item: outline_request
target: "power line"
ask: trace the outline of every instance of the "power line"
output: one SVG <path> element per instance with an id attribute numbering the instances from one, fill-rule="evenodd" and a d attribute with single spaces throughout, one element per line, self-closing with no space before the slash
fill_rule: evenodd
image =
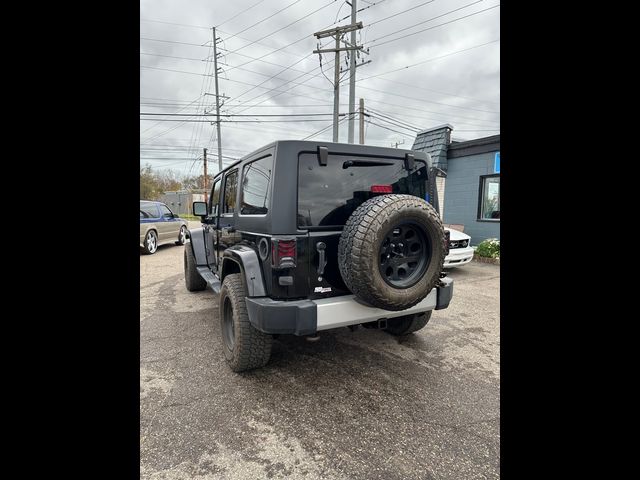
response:
<path id="1" fill-rule="evenodd" d="M 306 95 L 295 94 L 290 92 L 295 86 L 302 85 L 299 83 L 286 90 L 280 90 L 277 88 L 292 82 L 300 76 L 282 84 L 275 88 L 267 89 L 267 92 L 264 92 L 252 99 L 255 99 L 271 91 L 281 92 L 279 94 L 286 94 L 292 96 L 302 97 L 309 99 L 316 100 L 320 102 L 324 102 L 324 100 Z M 492 120 L 486 120 L 475 117 L 464 117 L 460 115 L 443 112 L 434 112 L 422 109 L 412 109 L 422 112 L 426 112 L 433 113 L 437 115 L 448 116 L 454 116 L 456 117 L 482 121 L 488 121 L 493 123 L 497 123 Z M 229 79 L 229 81 L 250 85 L 257 86 L 249 83 Z M 318 89 L 320 88 L 310 85 L 303 85 L 311 88 Z M 374 100 L 375 102 L 383 104 L 386 102 Z M 397 106 L 399 104 L 393 104 L 385 103 L 389 105 Z M 457 122 L 460 123 L 466 123 L 470 125 L 474 125 L 467 122 Z M 385 93 L 395 95 L 390 92 L 383 92 Z M 415 100 L 414 96 L 409 99 Z M 234 108 L 240 106 L 240 105 L 231 107 Z M 259 87 L 263 89 L 268 87 Z M 413 107 L 405 107 L 410 109 Z M 433 60 L 432 58 L 427 61 Z M 240 110 L 245 112 L 246 110 Z M 265 101 L 270 98 L 263 100 Z M 307 80 L 308 82 L 311 78 Z"/>
<path id="2" fill-rule="evenodd" d="M 284 65 L 272 62 L 267 61 L 262 58 L 258 58 L 238 52 L 237 50 L 232 52 L 228 50 L 220 48 L 221 51 L 226 51 L 229 55 L 233 54 L 247 58 L 251 59 L 253 61 L 257 61 L 271 65 L 281 67 L 285 67 Z M 294 69 L 288 67 L 293 71 L 304 73 L 302 70 Z M 231 68 L 240 68 L 240 66 L 245 65 L 252 62 L 248 62 L 239 66 L 234 66 Z M 298 55 L 295 56 L 300 58 Z M 274 46 L 270 48 L 275 48 Z"/>
<path id="3" fill-rule="evenodd" d="M 494 40 L 484 43 L 476 45 L 463 49 L 435 57 L 409 65 L 385 72 L 378 74 L 373 75 L 357 80 L 358 82 L 370 79 L 396 72 L 405 69 L 410 68 L 426 63 L 437 60 L 460 53 L 468 51 L 485 46 L 494 43 L 501 41 L 499 38 Z"/>
<path id="4" fill-rule="evenodd" d="M 192 161 L 190 160 L 199 161 L 204 161 L 202 160 L 204 159 L 200 158 L 194 160 L 193 157 L 140 157 L 140 160 L 187 160 Z M 224 156 L 222 157 L 228 159 L 233 160 L 238 160 L 238 158 L 231 157 L 222 155 Z"/>
<path id="5" fill-rule="evenodd" d="M 500 129 L 462 129 L 460 130 L 454 130 L 457 132 L 477 132 L 496 131 L 500 132 Z"/>
<path id="6" fill-rule="evenodd" d="M 357 80 L 359 81 L 384 75 L 400 70 L 433 61 L 453 55 L 460 53 L 483 46 L 499 41 L 499 39 L 482 44 L 477 45 L 464 49 L 429 59 L 420 62 L 387 72 L 384 72 L 380 74 L 370 76 L 363 79 Z M 303 74 L 276 87 L 267 91 L 279 91 L 283 94 L 290 90 L 291 90 L 295 87 L 292 87 L 284 91 L 277 90 L 281 87 L 289 83 L 291 83 L 295 80 L 306 74 Z M 455 105 L 441 104 L 457 108 L 473 110 L 478 110 L 471 107 L 462 107 Z M 277 76 L 283 72 L 278 72 L 278 73 L 270 77 L 267 81 Z M 311 74 L 319 68 L 316 68 L 306 73 L 307 75 Z M 268 92 L 264 92 L 259 95 L 252 98 L 255 99 L 263 95 Z M 320 89 L 320 87 L 316 87 L 311 85 L 305 85 L 311 88 Z M 438 103 L 428 100 L 423 100 L 429 103 Z M 243 94 L 259 86 L 253 85 L 255 87 L 243 93 Z M 311 78 L 301 82 L 304 83 L 311 80 Z M 434 112 L 441 115 L 445 113 L 439 112 Z M 260 86 L 266 82 L 266 81 L 261 83 Z M 247 102 L 252 100 L 250 98 Z M 368 88 L 367 86 L 362 88 Z M 410 98 L 414 100 L 414 97 Z M 493 113 L 492 111 L 487 113 Z M 384 93 L 389 93 L 388 91 Z M 458 117 L 463 118 L 458 115 Z"/>
<path id="7" fill-rule="evenodd" d="M 252 105 L 241 105 L 250 108 L 271 108 L 275 109 L 284 108 L 298 108 L 321 107 L 328 107 L 333 105 L 331 104 L 286 104 L 274 105 L 254 104 Z M 154 108 L 157 107 L 177 107 L 184 106 L 184 103 L 155 102 L 140 102 L 139 105 L 142 106 L 146 106 Z M 344 103 L 340 106 L 347 106 L 349 103 Z M 235 107 L 235 105 L 227 105 L 231 108 Z"/>
<path id="8" fill-rule="evenodd" d="M 281 127 L 269 128 L 269 125 L 264 125 L 260 127 L 260 132 L 268 133 L 276 135 L 282 137 L 283 132 Z M 225 126 L 226 129 L 231 129 L 245 131 L 252 133 L 252 134 L 256 132 L 255 127 L 249 128 L 230 123 Z M 292 134 L 301 135 L 313 133 L 309 130 L 297 129 L 292 129 L 291 126 L 287 126 L 286 133 L 289 135 L 294 135 Z"/>
<path id="9" fill-rule="evenodd" d="M 366 26 L 370 27 L 376 24 L 386 20 L 408 12 L 434 2 L 436 0 L 430 0 L 428 1 L 418 5 L 402 11 L 383 18 L 370 23 Z"/>
<path id="10" fill-rule="evenodd" d="M 410 100 L 428 103 L 435 103 L 439 105 L 443 105 L 451 107 L 455 107 L 455 106 L 421 99 L 421 98 L 404 95 L 395 93 L 388 91 L 379 90 L 367 87 L 360 86 L 360 88 L 401 98 L 405 98 Z M 442 114 L 461 118 L 465 119 L 478 120 L 483 120 L 476 117 L 472 117 L 462 116 L 457 114 L 453 114 L 444 112 L 435 112 L 427 110 L 423 110 L 426 112 L 438 114 Z M 485 113 L 500 113 L 498 112 L 491 112 L 480 110 L 478 110 Z M 490 121 L 495 123 L 495 120 L 486 120 L 484 121 Z M 464 107 L 458 107 L 456 108 L 469 109 Z M 477 111 L 476 109 L 470 109 Z"/>
<path id="11" fill-rule="evenodd" d="M 394 80 L 385 79 L 381 78 L 380 80 L 397 84 L 422 90 L 440 94 L 441 95 L 455 97 L 473 101 L 481 103 L 490 104 L 500 105 L 500 102 L 493 102 L 485 100 L 478 99 L 471 97 L 454 94 L 440 91 L 426 88 L 423 87 Z M 492 113 L 497 113 L 495 112 L 489 112 Z M 371 78 L 370 76 L 366 78 Z M 361 80 L 366 80 L 365 78 Z"/>
<path id="12" fill-rule="evenodd" d="M 323 116 L 332 115 L 332 113 L 307 113 L 303 114 L 220 114 L 221 117 L 292 117 L 315 116 Z M 168 116 L 191 117 L 212 117 L 217 115 L 213 113 L 205 114 L 191 114 L 169 113 L 140 112 L 139 115 L 156 116 Z"/>
<path id="13" fill-rule="evenodd" d="M 367 90 L 383 93 L 416 100 L 427 103 L 453 108 L 455 108 L 493 114 L 499 114 L 499 111 L 489 111 L 470 107 L 466 107 L 438 102 L 433 101 L 413 96 L 406 96 L 372 88 L 363 86 L 361 84 L 360 88 Z"/>
<path id="14" fill-rule="evenodd" d="M 225 120 L 220 123 L 276 123 L 299 122 L 323 122 L 327 119 L 300 119 L 298 120 Z M 153 121 L 164 122 L 168 121 L 175 122 L 202 123 L 207 123 L 212 122 L 212 120 L 202 119 L 203 120 L 191 119 L 183 119 L 185 120 L 178 119 L 162 118 L 164 119 L 146 118 L 140 118 L 139 121 Z M 347 115 L 345 114 L 339 114 L 342 115 Z"/>
<path id="15" fill-rule="evenodd" d="M 407 68 L 409 68 L 435 60 L 473 49 L 493 43 L 498 42 L 499 39 L 496 40 L 467 48 L 455 52 L 451 52 L 447 54 L 429 59 L 421 62 L 396 69 L 386 72 L 359 79 L 358 81 L 366 80 L 384 75 Z M 451 105 L 424 99 L 421 99 L 421 101 L 455 108 L 478 111 L 486 113 L 497 113 L 499 112 L 488 111 L 471 107 L 464 107 L 456 105 Z M 290 65 L 282 71 L 270 76 L 267 80 L 258 85 L 252 84 L 252 88 L 242 93 L 241 96 L 256 88 L 262 86 L 263 84 L 276 77 L 288 69 L 291 69 Z M 182 70 L 168 69 L 163 69 L 159 67 L 153 67 L 144 65 L 140 67 L 161 70 L 173 71 L 172 72 L 189 74 L 194 75 L 204 75 L 196 72 L 187 72 Z M 304 72 L 302 75 L 280 85 L 274 89 L 268 90 L 270 91 L 274 90 L 287 84 L 302 76 L 311 74 L 318 69 L 316 68 L 308 72 Z M 249 72 L 265 76 L 269 76 L 260 72 L 256 72 L 248 69 L 240 69 Z M 306 86 L 320 90 L 324 90 L 323 88 L 310 85 L 306 85 Z M 381 91 L 368 87 L 361 87 L 374 91 Z M 264 92 L 253 98 L 257 98 L 268 92 Z M 464 97 L 452 94 L 447 94 L 450 95 L 471 99 L 468 97 Z M 243 105 L 242 104 L 234 106 L 230 105 L 231 108 Z M 232 68 L 240 68 L 240 66 L 232 66 Z M 404 84 L 400 82 L 395 83 L 412 86 L 408 84 Z M 392 82 L 392 80 L 382 79 L 386 81 Z M 417 89 L 421 87 L 413 86 Z M 394 94 L 390 92 L 383 92 L 386 93 Z M 490 104 L 495 102 L 486 102 Z M 440 94 L 444 92 L 436 92 Z M 411 97 L 411 99 L 415 99 L 415 97 Z M 296 84 L 301 86 L 301 83 Z M 291 70 L 300 71 L 296 69 Z M 266 63 L 272 63 L 271 61 Z"/>
<path id="16" fill-rule="evenodd" d="M 422 128 L 411 124 L 402 120 L 401 120 L 381 111 L 368 108 L 366 110 L 376 115 L 384 117 L 396 122 L 403 124 L 408 127 L 415 130 L 421 130 Z"/>
<path id="17" fill-rule="evenodd" d="M 370 120 L 369 123 L 372 125 L 374 125 L 387 130 L 403 135 L 410 138 L 415 138 L 415 135 L 413 135 L 413 136 L 403 132 L 393 129 L 383 126 L 374 122 Z"/>
<path id="18" fill-rule="evenodd" d="M 277 11 L 273 14 L 259 21 L 228 37 L 228 39 L 229 39 L 254 27 L 262 23 L 293 6 L 303 0 L 295 0 L 295 1 L 283 8 Z"/>
<path id="19" fill-rule="evenodd" d="M 175 151 L 179 152 L 181 150 L 185 150 L 189 148 L 188 146 L 184 145 L 185 146 L 162 144 L 140 144 L 141 147 L 140 150 L 149 151 Z M 225 150 L 233 151 L 241 153 L 250 153 L 246 150 L 241 150 L 225 147 Z M 157 148 L 151 148 L 153 147 L 159 147 Z M 176 148 L 170 148 L 174 146 Z"/>
<path id="20" fill-rule="evenodd" d="M 212 28 L 205 26 L 184 24 L 169 22 L 154 20 L 149 20 L 145 19 L 140 21 L 166 24 L 171 25 L 175 25 L 194 28 L 210 30 Z M 202 45 L 198 44 L 182 42 L 164 40 L 145 37 L 140 37 L 141 39 L 160 42 L 181 44 L 195 46 L 208 46 L 209 41 Z M 253 40 L 243 37 L 238 34 L 232 34 L 229 32 L 218 30 L 219 32 L 230 36 L 227 39 L 234 37 L 238 39 L 247 41 L 248 42 L 252 42 Z M 266 47 L 274 49 L 278 48 L 276 46 L 255 42 Z M 235 17 L 235 16 L 217 25 L 216 28 L 217 28 Z M 241 13 L 243 13 L 253 7 L 250 7 L 236 15 L 237 16 Z M 284 52 L 292 55 L 296 55 L 289 52 Z M 281 48 L 287 48 L 287 46 Z M 256 6 L 257 4 L 252 5 Z"/>
<path id="21" fill-rule="evenodd" d="M 424 121 L 430 123 L 438 119 L 431 118 L 427 118 L 409 114 L 405 111 L 408 107 L 401 106 L 395 105 L 401 107 L 403 111 L 397 115 L 402 115 L 403 119 L 405 117 L 412 118 Z M 379 114 L 386 114 L 390 117 L 389 112 L 379 110 L 379 109 L 374 110 L 368 109 L 371 111 L 376 112 Z M 423 130 L 425 127 L 419 127 L 419 130 Z M 465 122 L 457 122 L 455 123 L 465 124 Z M 480 128 L 485 128 L 488 126 L 484 126 Z M 375 101 L 372 102 L 376 103 Z M 398 117 L 391 117 L 394 118 Z M 393 104 L 388 104 L 391 105 Z"/>
<path id="22" fill-rule="evenodd" d="M 279 75 L 282 71 L 278 73 L 269 77 L 269 78 L 258 85 L 233 79 L 227 78 L 226 80 L 232 82 L 251 86 L 252 87 L 239 95 L 235 97 L 235 99 L 257 88 L 263 88 L 269 91 L 280 91 L 276 88 L 262 87 L 265 83 Z M 145 68 L 154 70 L 167 71 L 198 76 L 209 77 L 213 77 L 213 74 L 205 74 L 194 72 L 174 69 L 170 69 L 145 65 L 140 65 L 140 68 Z M 302 76 L 312 73 L 312 71 L 299 76 L 280 85 L 279 87 L 287 84 Z M 309 85 L 304 85 L 308 87 L 324 91 L 322 88 Z M 263 95 L 268 92 L 263 92 L 257 97 L 253 97 L 251 100 Z M 242 104 L 234 106 L 235 107 L 242 106 Z M 259 72 L 250 72 L 260 74 Z M 323 100 L 315 99 L 319 101 L 325 101 Z M 295 96 L 301 96 L 300 94 Z"/>
<path id="23" fill-rule="evenodd" d="M 289 47 L 302 41 L 308 39 L 308 34 L 282 47 L 280 47 L 265 55 L 263 55 L 263 58 L 277 52 Z M 300 60 L 286 67 L 280 72 L 279 72 L 272 77 L 273 78 L 278 76 L 285 71 L 304 60 L 313 55 L 308 53 L 305 57 L 301 57 Z M 248 62 L 246 62 L 234 68 L 238 68 L 246 65 L 253 62 L 255 60 L 251 60 Z M 328 28 L 334 24 L 335 22 L 323 28 Z M 248 92 L 242 92 L 239 96 L 243 95 Z M 234 53 L 232 50 L 229 54 Z M 262 83 L 266 83 L 267 80 Z M 228 69 L 232 70 L 233 68 Z"/>
<path id="24" fill-rule="evenodd" d="M 183 110 L 194 103 L 198 101 L 201 97 L 202 96 L 199 96 L 191 102 L 180 109 L 179 108 L 178 112 Z M 153 125 L 139 133 L 142 134 L 155 127 Z"/>
<path id="25" fill-rule="evenodd" d="M 199 44 L 184 42 L 158 39 L 146 37 L 140 37 L 141 40 L 153 41 L 157 42 L 175 44 L 187 45 L 191 46 L 206 47 L 210 47 L 210 45 L 206 45 L 210 42 L 208 41 L 203 44 Z"/>
<path id="26" fill-rule="evenodd" d="M 251 9 L 260 4 L 264 2 L 264 0 L 259 0 L 258 2 L 244 9 L 238 13 L 219 24 L 215 26 L 217 28 L 226 23 L 227 23 L 232 20 Z"/>
<path id="27" fill-rule="evenodd" d="M 413 135 L 417 134 L 420 130 L 421 129 L 411 128 L 407 127 L 395 122 L 386 119 L 378 115 L 376 115 L 370 114 L 371 117 L 381 121 L 388 125 L 394 126 L 395 127 L 404 129 L 410 131 Z"/>
<path id="28" fill-rule="evenodd" d="M 320 130 L 302 139 L 302 140 L 306 140 L 326 131 L 333 127 L 333 122 L 331 122 Z M 344 121 L 345 121 L 345 117 L 341 118 L 338 123 L 339 124 Z"/>
<path id="29" fill-rule="evenodd" d="M 306 19 L 312 15 L 329 6 L 337 0 L 330 0 L 328 3 L 296 20 L 280 28 L 249 43 L 241 47 L 230 53 L 236 52 L 247 47 L 279 32 L 297 23 L 302 20 Z"/>
<path id="30" fill-rule="evenodd" d="M 170 69 L 158 67 L 149 66 L 145 65 L 140 65 L 140 68 L 144 68 L 156 70 L 167 71 L 178 73 L 188 74 L 192 75 L 208 77 L 213 77 L 214 75 L 212 74 L 208 74 L 210 75 L 199 73 L 180 70 Z"/>
<path id="31" fill-rule="evenodd" d="M 160 54 L 156 54 L 145 52 L 140 52 L 140 55 L 153 56 L 159 57 L 170 58 L 188 60 L 201 62 L 204 59 L 198 58 L 185 57 L 177 56 L 166 55 Z"/>
<path id="32" fill-rule="evenodd" d="M 501 5 L 499 4 L 455 19 L 447 22 L 430 27 L 392 39 L 369 47 L 370 48 L 378 47 L 411 36 L 446 25 L 471 17 L 490 10 L 498 7 Z M 478 0 L 465 6 L 464 6 L 447 13 L 419 23 L 407 28 L 412 28 L 418 25 L 440 17 L 469 6 L 470 6 L 483 0 Z M 376 39 L 369 41 L 372 43 L 383 38 L 396 34 L 398 32 L 393 32 L 393 33 L 379 37 Z"/>
<path id="33" fill-rule="evenodd" d="M 179 26 L 195 28 L 204 29 L 209 29 L 210 27 L 195 25 L 186 24 L 170 22 L 156 20 L 146 19 L 140 19 L 141 22 L 156 23 L 172 25 Z"/>
<path id="34" fill-rule="evenodd" d="M 421 113 L 425 112 L 424 109 L 411 106 L 394 103 L 385 102 L 377 99 L 367 98 L 367 101 L 370 105 L 371 103 L 375 104 L 386 105 L 393 107 L 417 111 Z M 456 123 L 466 125 L 472 126 L 476 126 L 482 128 L 487 128 L 489 125 L 481 125 L 465 121 L 456 121 Z M 443 114 L 443 117 L 438 118 L 436 117 L 428 117 L 431 121 L 435 120 L 441 122 L 448 122 L 451 120 L 448 118 L 442 118 L 447 114 Z"/>

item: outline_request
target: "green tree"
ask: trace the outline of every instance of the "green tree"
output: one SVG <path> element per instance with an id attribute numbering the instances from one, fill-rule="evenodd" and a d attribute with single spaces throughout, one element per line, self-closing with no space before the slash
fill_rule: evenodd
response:
<path id="1" fill-rule="evenodd" d="M 158 200 L 163 193 L 167 191 L 173 191 L 182 189 L 182 182 L 173 170 L 155 171 L 148 164 L 140 168 L 140 199 L 151 200 Z"/>
<path id="2" fill-rule="evenodd" d="M 182 181 L 182 187 L 187 190 L 202 189 L 204 188 L 204 175 L 195 176 L 185 177 Z M 207 189 L 210 190 L 213 184 L 213 175 L 207 175 L 208 180 L 207 183 Z"/>

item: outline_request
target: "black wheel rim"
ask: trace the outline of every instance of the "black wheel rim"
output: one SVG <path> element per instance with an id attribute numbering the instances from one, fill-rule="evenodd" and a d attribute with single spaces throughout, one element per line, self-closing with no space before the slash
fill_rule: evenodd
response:
<path id="1" fill-rule="evenodd" d="M 224 303 L 222 328 L 223 326 L 223 339 L 227 348 L 232 351 L 234 347 L 235 337 L 235 329 L 233 319 L 233 310 L 232 305 L 230 299 L 226 296 Z"/>
<path id="2" fill-rule="evenodd" d="M 415 223 L 402 223 L 391 228 L 384 237 L 379 252 L 379 267 L 382 277 L 386 283 L 396 288 L 408 288 L 416 284 L 422 277 L 426 271 L 431 253 L 430 243 L 423 228 Z"/>

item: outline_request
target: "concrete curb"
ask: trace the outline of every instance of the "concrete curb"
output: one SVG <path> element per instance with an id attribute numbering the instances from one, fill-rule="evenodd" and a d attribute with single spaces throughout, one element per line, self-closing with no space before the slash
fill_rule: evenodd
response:
<path id="1" fill-rule="evenodd" d="M 491 258 L 479 256 L 478 254 L 474 254 L 473 261 L 475 261 L 481 263 L 487 263 L 491 264 L 500 265 L 500 258 Z"/>

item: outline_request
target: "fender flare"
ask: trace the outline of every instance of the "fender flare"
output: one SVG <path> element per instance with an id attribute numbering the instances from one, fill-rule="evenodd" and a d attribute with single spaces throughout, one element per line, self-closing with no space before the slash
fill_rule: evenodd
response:
<path id="1" fill-rule="evenodd" d="M 238 265 L 244 281 L 248 297 L 261 297 L 266 296 L 266 291 L 262 275 L 259 258 L 257 252 L 253 249 L 245 245 L 235 245 L 224 250 L 220 275 L 221 282 L 227 274 L 229 262 L 233 262 Z"/>
<path id="2" fill-rule="evenodd" d="M 186 245 L 185 243 L 185 248 L 191 248 L 194 255 L 196 261 L 196 265 L 200 266 L 207 265 L 207 258 L 206 253 L 204 232 L 204 228 L 200 227 L 201 228 L 187 229 L 187 237 L 190 241 Z"/>

